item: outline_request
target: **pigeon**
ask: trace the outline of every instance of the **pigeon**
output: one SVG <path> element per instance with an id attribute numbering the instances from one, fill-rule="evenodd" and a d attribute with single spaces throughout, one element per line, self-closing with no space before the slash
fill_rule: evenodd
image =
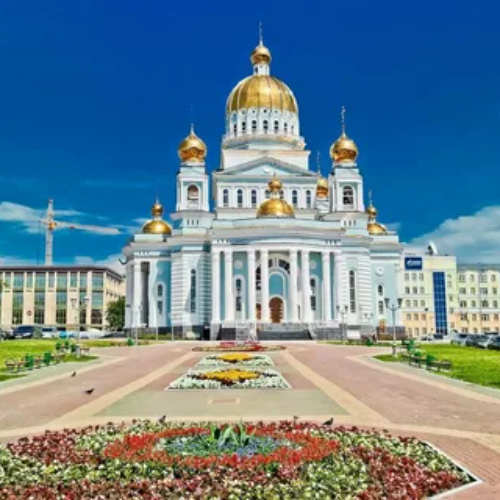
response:
<path id="1" fill-rule="evenodd" d="M 76 373 L 78 372 L 74 371 L 71 376 L 72 377 L 74 377 L 78 374 Z"/>
<path id="2" fill-rule="evenodd" d="M 300 417 L 296 415 L 294 415 L 293 418 L 294 422 L 295 421 L 299 420 Z"/>
<path id="3" fill-rule="evenodd" d="M 334 424 L 334 419 L 333 417 L 323 423 L 323 426 L 332 426 L 333 422 Z"/>
<path id="4" fill-rule="evenodd" d="M 95 389 L 93 388 L 91 389 L 85 391 L 85 392 L 87 395 L 91 395 L 94 391 Z"/>
<path id="5" fill-rule="evenodd" d="M 166 415 L 163 415 L 163 416 L 159 418 L 158 423 L 162 424 L 163 426 L 166 422 Z"/>

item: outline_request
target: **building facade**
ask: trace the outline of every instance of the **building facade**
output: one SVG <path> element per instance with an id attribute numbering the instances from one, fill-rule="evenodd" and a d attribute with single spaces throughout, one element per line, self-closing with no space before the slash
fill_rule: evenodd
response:
<path id="1" fill-rule="evenodd" d="M 4 328 L 20 325 L 56 326 L 59 330 L 74 330 L 80 327 L 103 329 L 105 325 L 105 315 L 108 303 L 124 296 L 125 292 L 124 277 L 107 267 L 91 266 L 33 266 L 29 267 L 0 267 L 0 281 L 2 288 L 0 295 L 0 325 Z"/>
<path id="2" fill-rule="evenodd" d="M 270 73 L 271 54 L 261 41 L 251 55 L 252 74 L 238 83 L 228 96 L 225 129 L 218 168 L 209 176 L 206 167 L 207 148 L 193 129 L 179 147 L 180 166 L 176 184 L 176 210 L 171 216 L 172 226 L 163 220 L 163 206 L 157 201 L 153 206 L 151 219 L 124 249 L 126 260 L 126 324 L 128 328 L 168 329 L 175 327 L 194 332 L 209 331 L 212 339 L 263 334 L 268 331 L 306 332 L 314 338 L 341 334 L 357 336 L 364 331 L 372 332 L 386 317 L 386 299 L 395 304 L 399 295 L 397 273 L 401 252 L 398 235 L 376 221 L 377 212 L 371 203 L 366 207 L 362 172 L 358 163 L 358 147 L 346 134 L 343 110 L 341 136 L 330 146 L 331 167 L 326 178 L 310 168 L 310 155 L 301 132 L 298 105 L 291 88 Z M 394 323 L 402 325 L 399 310 Z"/>
<path id="3" fill-rule="evenodd" d="M 458 264 L 455 256 L 418 254 L 404 254 L 401 261 L 400 289 L 402 294 L 402 319 L 408 336 L 418 337 L 437 334 L 447 335 L 453 332 L 470 333 L 500 333 L 500 265 Z"/>

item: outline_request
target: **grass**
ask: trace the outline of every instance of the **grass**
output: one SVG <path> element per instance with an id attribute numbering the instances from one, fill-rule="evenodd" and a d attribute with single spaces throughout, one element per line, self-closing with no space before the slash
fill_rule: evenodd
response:
<path id="1" fill-rule="evenodd" d="M 427 344 L 420 349 L 428 354 L 436 356 L 440 360 L 451 360 L 453 369 L 449 372 L 439 372 L 440 374 L 471 383 L 500 389 L 500 351 L 487 350 L 471 347 L 465 347 L 454 345 L 443 345 Z M 396 358 L 391 355 L 376 356 L 377 359 L 388 362 L 401 361 L 401 358 Z"/>

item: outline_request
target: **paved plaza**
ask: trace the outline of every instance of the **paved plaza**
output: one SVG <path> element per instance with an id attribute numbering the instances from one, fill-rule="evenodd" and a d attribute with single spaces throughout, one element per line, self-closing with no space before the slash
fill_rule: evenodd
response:
<path id="1" fill-rule="evenodd" d="M 382 428 L 399 435 L 414 435 L 436 445 L 483 480 L 484 484 L 458 494 L 453 498 L 500 498 L 500 392 L 477 387 L 404 366 L 384 364 L 372 358 L 373 354 L 384 353 L 387 349 L 298 343 L 286 343 L 287 350 L 270 353 L 277 368 L 291 385 L 291 389 L 267 390 L 166 390 L 169 384 L 196 364 L 206 354 L 191 351 L 195 343 L 171 343 L 134 348 L 107 348 L 98 350 L 99 360 L 83 365 L 66 364 L 42 370 L 27 378 L 10 381 L 0 386 L 0 440 L 6 442 L 23 435 L 41 432 L 46 429 L 73 427 L 139 418 L 158 418 L 165 414 L 167 419 L 184 421 L 207 420 L 263 420 L 290 419 L 294 416 L 315 421 L 322 421 L 334 416 L 337 424 Z M 90 397 L 84 390 L 96 388 Z M 69 376 L 76 369 L 77 377 Z"/>

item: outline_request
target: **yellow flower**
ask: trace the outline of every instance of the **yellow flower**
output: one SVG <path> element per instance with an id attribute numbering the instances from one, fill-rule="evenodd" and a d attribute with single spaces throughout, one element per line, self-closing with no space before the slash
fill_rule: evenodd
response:
<path id="1" fill-rule="evenodd" d="M 218 356 L 218 359 L 230 363 L 236 363 L 241 362 L 248 361 L 254 358 L 255 357 L 248 354 L 242 353 L 235 353 L 233 354 L 227 354 Z"/>
<path id="2" fill-rule="evenodd" d="M 255 379 L 262 375 L 258 372 L 235 369 L 228 369 L 230 370 L 207 372 L 199 375 L 199 378 L 217 381 L 227 384 L 232 384 L 242 382 L 246 380 Z"/>

